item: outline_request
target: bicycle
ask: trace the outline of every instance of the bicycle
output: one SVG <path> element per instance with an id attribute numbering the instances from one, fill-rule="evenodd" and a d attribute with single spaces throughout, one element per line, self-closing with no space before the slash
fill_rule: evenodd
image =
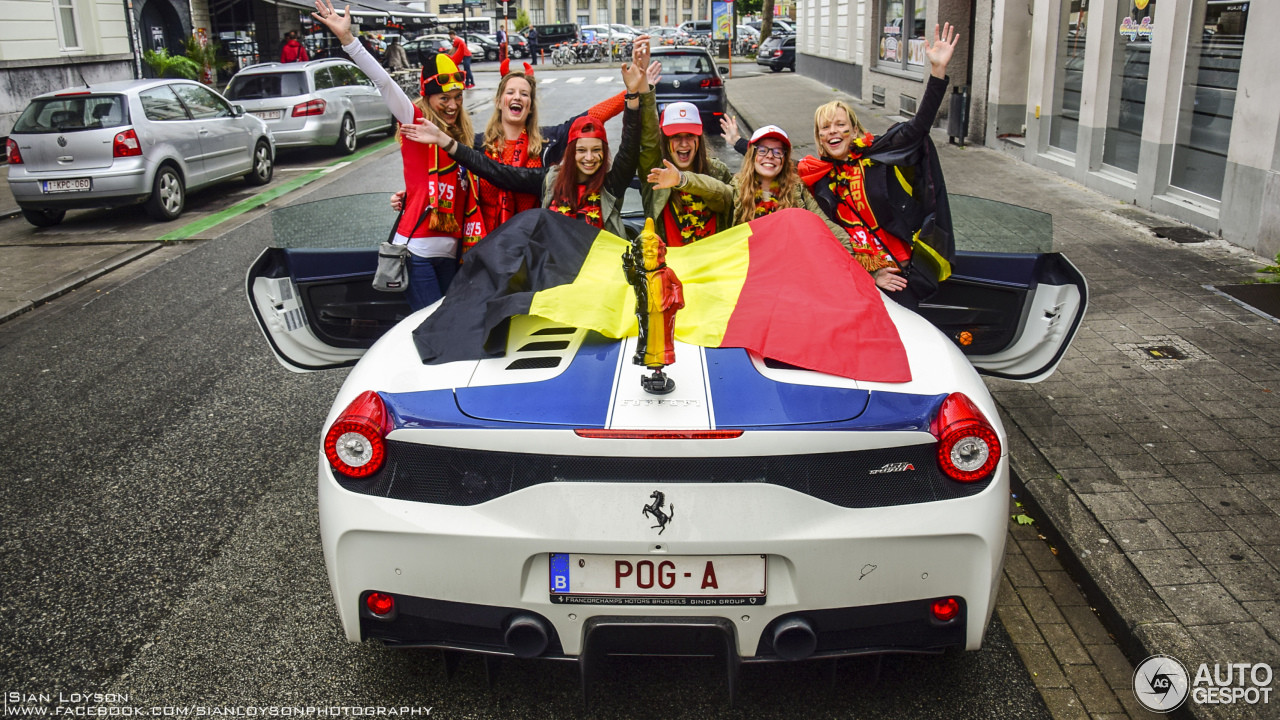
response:
<path id="1" fill-rule="evenodd" d="M 575 53 L 568 43 L 561 43 L 554 47 L 551 54 L 551 58 L 555 66 L 561 66 L 567 64 L 574 64 L 577 62 Z"/>

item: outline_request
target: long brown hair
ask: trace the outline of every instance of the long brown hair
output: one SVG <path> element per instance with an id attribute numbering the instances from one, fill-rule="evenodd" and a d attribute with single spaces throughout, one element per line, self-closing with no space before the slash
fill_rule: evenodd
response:
<path id="1" fill-rule="evenodd" d="M 756 202 L 755 197 L 762 185 L 761 179 L 755 172 L 754 163 L 758 146 L 752 143 L 743 159 L 741 168 L 735 178 L 739 187 L 739 193 L 736 203 L 734 224 L 742 224 L 755 219 Z M 778 190 L 774 195 L 778 203 L 778 209 L 782 209 L 801 206 L 796 197 L 796 189 L 800 182 L 798 173 L 790 158 L 792 149 L 786 145 L 779 175 L 772 180 L 778 184 Z"/>
<path id="2" fill-rule="evenodd" d="M 696 136 L 698 139 L 698 148 L 694 154 L 693 161 L 689 171 L 700 174 L 710 174 L 708 155 L 705 143 L 702 136 Z M 671 162 L 675 164 L 671 150 L 670 151 L 671 137 L 663 135 L 662 139 L 660 143 L 663 159 Z"/>
<path id="3" fill-rule="evenodd" d="M 577 168 L 575 160 L 576 149 L 579 138 L 575 138 L 566 145 L 559 172 L 553 187 L 552 204 L 568 206 L 575 215 L 579 210 L 577 185 Z M 584 183 L 585 187 L 584 196 L 600 192 L 610 168 L 609 144 L 607 138 L 600 138 L 602 145 L 602 162 L 600 168 Z"/>
<path id="4" fill-rule="evenodd" d="M 527 157 L 537 157 L 541 155 L 544 139 L 541 134 L 537 116 L 537 96 L 535 79 L 522 72 L 508 72 L 500 82 L 494 100 L 495 110 L 490 117 L 485 130 L 484 141 L 484 148 L 498 154 L 505 144 L 505 137 L 499 105 L 508 83 L 513 79 L 518 78 L 527 81 L 530 90 L 529 103 L 524 124 L 527 135 Z"/>
<path id="5" fill-rule="evenodd" d="M 464 106 L 460 104 L 457 122 L 453 125 L 448 125 L 440 115 L 430 106 L 425 97 L 419 96 L 414 98 L 412 102 L 423 114 L 424 118 L 431 122 L 461 144 L 470 147 L 474 141 L 474 131 L 470 117 Z M 401 134 L 397 124 L 396 138 L 399 143 Z"/>

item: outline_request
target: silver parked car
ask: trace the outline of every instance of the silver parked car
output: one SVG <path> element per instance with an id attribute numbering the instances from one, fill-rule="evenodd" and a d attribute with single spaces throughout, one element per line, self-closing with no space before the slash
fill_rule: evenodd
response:
<path id="1" fill-rule="evenodd" d="M 175 220 L 183 211 L 187 191 L 240 175 L 253 185 L 267 184 L 273 176 L 275 145 L 267 125 L 201 84 L 185 80 L 153 79 L 112 82 L 36 96 L 17 120 L 7 142 L 10 188 L 26 219 L 37 227 L 60 224 L 67 209 L 113 207 L 142 203 L 150 216 L 159 220 Z"/>
<path id="2" fill-rule="evenodd" d="M 359 138 L 369 134 L 395 130 L 394 119 L 373 83 L 354 63 L 344 59 L 330 58 L 300 63 L 266 63 L 247 67 L 232 78 L 225 91 L 228 98 L 243 105 L 248 112 L 265 121 L 280 147 L 332 145 L 342 154 L 354 153 Z"/>

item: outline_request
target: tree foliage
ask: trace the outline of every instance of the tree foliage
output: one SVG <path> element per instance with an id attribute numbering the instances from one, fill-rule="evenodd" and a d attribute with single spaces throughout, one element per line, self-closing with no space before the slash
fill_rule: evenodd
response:
<path id="1" fill-rule="evenodd" d="M 193 80 L 197 78 L 202 67 L 188 57 L 170 55 L 166 48 L 162 48 L 157 51 L 149 50 L 145 51 L 143 58 L 156 77 L 179 77 Z"/>
<path id="2" fill-rule="evenodd" d="M 528 13 L 524 9 L 520 9 L 515 20 L 514 27 L 517 32 L 523 32 L 530 24 Z"/>
<path id="3" fill-rule="evenodd" d="M 202 82 L 212 82 L 217 70 L 232 69 L 233 63 L 224 56 L 220 58 L 221 46 L 217 43 L 203 39 L 194 34 L 185 40 L 186 57 L 195 63 L 201 68 Z"/>

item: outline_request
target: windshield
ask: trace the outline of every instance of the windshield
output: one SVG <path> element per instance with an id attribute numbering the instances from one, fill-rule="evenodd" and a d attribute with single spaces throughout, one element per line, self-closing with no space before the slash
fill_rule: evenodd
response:
<path id="1" fill-rule="evenodd" d="M 308 93 L 304 73 L 298 72 L 283 73 L 240 75 L 233 79 L 225 94 L 229 100 L 248 100 L 298 96 Z"/>
<path id="2" fill-rule="evenodd" d="M 1045 253 L 1053 251 L 1053 222 L 1050 214 L 1015 205 L 969 196 L 948 194 L 952 218 L 956 249 L 966 251 L 1012 253 Z"/>
<path id="3" fill-rule="evenodd" d="M 123 95 L 92 95 L 87 94 L 67 97 L 56 97 L 33 100 L 15 123 L 12 133 L 62 133 L 86 130 L 116 127 L 128 124 L 128 117 Z"/>

